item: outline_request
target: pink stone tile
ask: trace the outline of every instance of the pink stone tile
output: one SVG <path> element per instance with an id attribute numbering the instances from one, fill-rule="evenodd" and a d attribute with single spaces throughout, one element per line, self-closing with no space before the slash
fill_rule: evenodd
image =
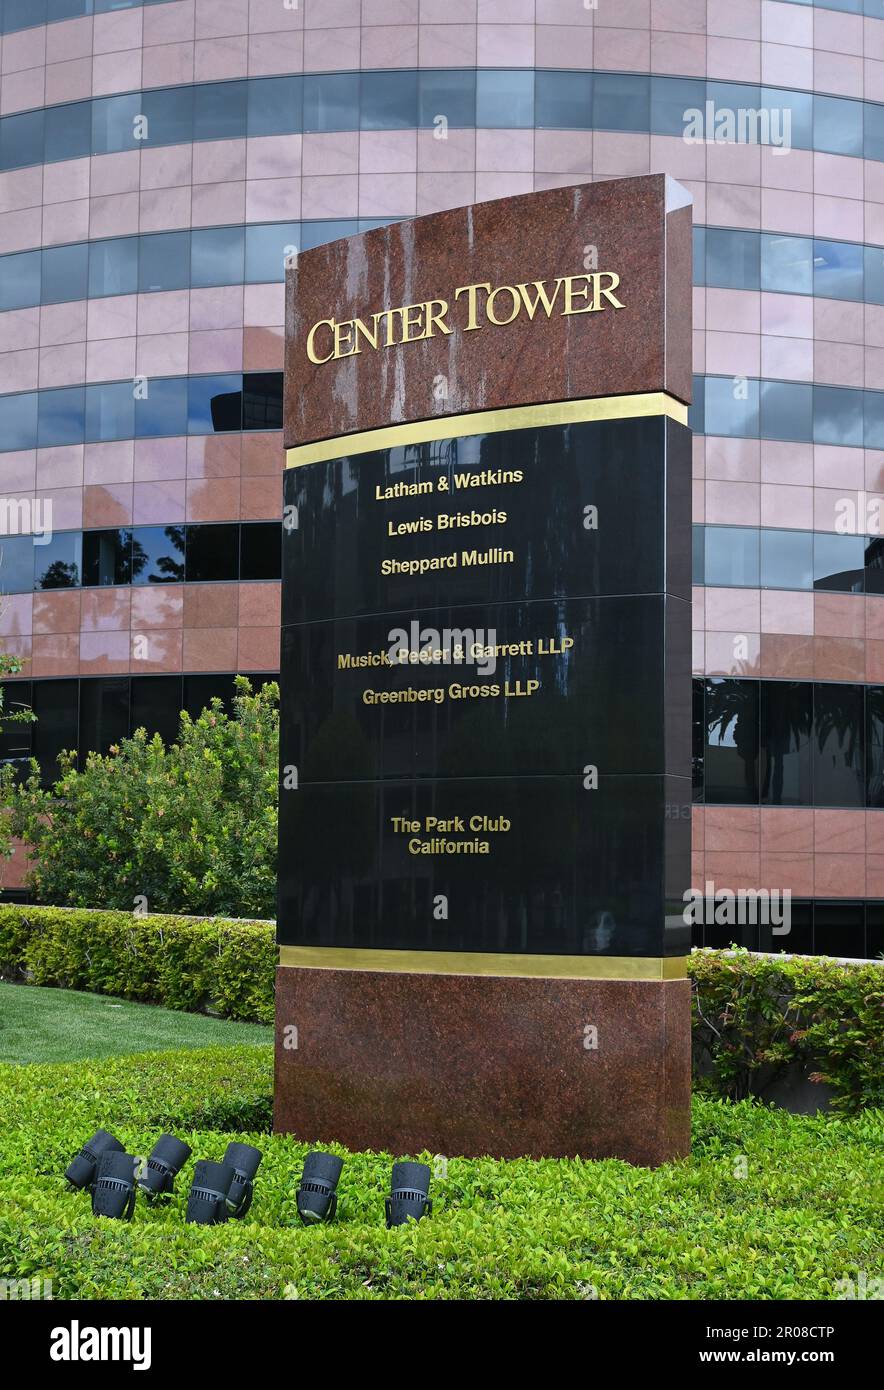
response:
<path id="1" fill-rule="evenodd" d="M 132 525 L 132 483 L 120 482 L 119 483 L 86 485 L 83 490 L 83 525 L 87 528 L 97 528 Z"/>
<path id="2" fill-rule="evenodd" d="M 239 626 L 256 628 L 269 627 L 275 629 L 279 628 L 281 617 L 281 586 L 277 583 L 246 583 L 239 586 Z"/>
<path id="3" fill-rule="evenodd" d="M 182 669 L 183 636 L 180 630 L 158 630 L 152 631 L 132 633 L 130 671 L 135 674 L 178 671 Z"/>
<path id="4" fill-rule="evenodd" d="M 760 470 L 762 483 L 798 487 L 803 485 L 813 486 L 814 462 L 813 446 L 776 441 L 762 441 L 760 452 Z"/>
<path id="5" fill-rule="evenodd" d="M 707 477 L 725 481 L 758 482 L 760 475 L 760 441 L 724 438 L 711 436 L 706 439 L 705 458 L 705 472 Z"/>
<path id="6" fill-rule="evenodd" d="M 80 623 L 82 631 L 87 632 L 128 630 L 130 622 L 131 596 L 132 589 L 115 587 L 83 590 Z"/>
<path id="7" fill-rule="evenodd" d="M 104 196 L 119 193 L 136 193 L 139 186 L 140 156 L 139 151 L 126 151 L 113 154 L 94 156 L 88 161 L 82 161 L 89 164 L 88 187 L 93 197 Z"/>
<path id="8" fill-rule="evenodd" d="M 343 218 L 356 216 L 358 211 L 358 180 L 356 176 L 304 177 L 302 181 L 302 195 L 301 216 L 305 218 Z M 249 185 L 250 199 L 252 190 L 259 185 Z"/>
<path id="9" fill-rule="evenodd" d="M 246 143 L 247 151 L 247 176 L 249 180 L 255 180 L 299 177 L 302 171 L 302 137 L 298 135 L 276 135 L 250 138 Z"/>
<path id="10" fill-rule="evenodd" d="M 243 321 L 244 326 L 280 326 L 284 324 L 284 285 L 280 284 L 248 285 L 244 288 Z"/>
<path id="11" fill-rule="evenodd" d="M 190 337 L 189 360 L 188 371 L 193 374 L 217 372 L 236 372 L 243 369 L 243 335 L 242 328 L 230 330 L 214 330 L 202 332 L 191 332 Z"/>
<path id="12" fill-rule="evenodd" d="M 704 653 L 705 674 L 746 678 L 756 677 L 761 674 L 760 649 L 760 640 L 758 632 L 724 632 L 707 630 L 705 634 Z"/>
<path id="13" fill-rule="evenodd" d="M 434 23 L 425 22 L 420 25 L 419 38 L 419 62 L 421 67 L 476 67 L 478 37 L 476 24 Z"/>
<path id="14" fill-rule="evenodd" d="M 295 30 L 252 34 L 248 41 L 247 64 L 249 76 L 293 73 L 301 71 L 303 64 L 303 34 Z"/>
<path id="15" fill-rule="evenodd" d="M 760 517 L 760 490 L 758 485 L 750 483 L 733 483 L 710 480 L 706 484 L 706 522 L 712 524 L 758 525 Z"/>
<path id="16" fill-rule="evenodd" d="M 238 477 L 218 477 L 210 479 L 188 479 L 187 484 L 186 517 L 188 521 L 215 521 L 239 519 L 239 507 L 240 481 Z"/>
<path id="17" fill-rule="evenodd" d="M 361 30 L 356 26 L 306 30 L 304 36 L 304 70 L 309 72 L 324 71 L 345 71 L 359 69 Z"/>
<path id="18" fill-rule="evenodd" d="M 140 88 L 142 68 L 140 48 L 127 51 L 94 56 L 93 63 L 92 88 L 95 97 L 131 91 Z"/>
<path id="19" fill-rule="evenodd" d="M 237 629 L 216 627 L 205 629 L 184 629 L 183 651 L 182 660 L 184 670 L 190 672 L 235 670 L 237 665 Z"/>
<path id="20" fill-rule="evenodd" d="M 110 195 L 90 199 L 89 237 L 96 238 L 110 237 L 133 234 L 139 230 L 139 199 L 136 193 Z"/>
<path id="21" fill-rule="evenodd" d="M 760 813 L 757 807 L 731 807 L 707 806 L 704 811 L 704 843 L 706 852 L 712 851 L 757 852 L 759 847 Z"/>
<path id="22" fill-rule="evenodd" d="M 809 853 L 770 853 L 762 852 L 760 864 L 760 880 L 769 889 L 774 887 L 783 892 L 788 891 L 795 897 L 812 897 L 814 893 L 814 856 Z"/>
<path id="23" fill-rule="evenodd" d="M 865 812 L 866 834 L 866 850 L 868 854 L 884 855 L 884 814 L 879 810 L 869 810 Z"/>
<path id="24" fill-rule="evenodd" d="M 280 659 L 280 636 L 277 628 L 264 626 L 255 628 L 239 627 L 238 632 L 238 644 L 237 669 L 241 671 L 275 671 L 279 669 Z"/>
<path id="25" fill-rule="evenodd" d="M 812 488 L 763 483 L 760 490 L 760 524 L 764 527 L 788 529 L 813 529 L 813 507 L 814 497 Z"/>
<path id="26" fill-rule="evenodd" d="M 270 520 L 282 516 L 282 482 L 280 476 L 275 475 L 251 477 L 243 482 L 241 493 L 241 516 L 243 520 Z"/>
<path id="27" fill-rule="evenodd" d="M 239 621 L 239 585 L 230 583 L 190 584 L 184 590 L 183 626 L 190 629 L 233 628 Z"/>
<path id="28" fill-rule="evenodd" d="M 814 655 L 813 638 L 801 635 L 761 633 L 761 677 L 772 679 L 810 680 L 814 678 Z"/>
<path id="29" fill-rule="evenodd" d="M 864 897 L 866 893 L 866 863 L 864 854 L 816 853 L 814 857 L 814 896 L 824 898 L 849 898 Z"/>
<path id="30" fill-rule="evenodd" d="M 85 444 L 84 450 L 84 481 L 86 485 L 98 484 L 131 483 L 133 476 L 133 440 Z"/>
<path id="31" fill-rule="evenodd" d="M 138 295 L 137 316 L 137 326 L 139 336 L 186 333 L 189 325 L 190 301 L 190 291 L 186 290 L 149 293 Z"/>
<path id="32" fill-rule="evenodd" d="M 744 852 L 722 851 L 710 852 L 707 847 L 705 858 L 705 877 L 715 883 L 716 890 L 726 889 L 737 891 L 742 888 L 757 888 L 759 881 L 760 857 L 758 852 Z"/>
<path id="33" fill-rule="evenodd" d="M 0 634 L 3 638 L 24 636 L 32 633 L 34 594 L 15 594 L 4 596 L 3 602 L 0 606 Z M 0 582 L 2 582 L 2 548 L 0 548 Z M 4 641 L 4 651 L 9 649 Z"/>
<path id="34" fill-rule="evenodd" d="M 188 371 L 189 339 L 187 332 L 172 334 L 155 334 L 138 338 L 135 372 L 141 376 L 186 375 Z"/>
<path id="35" fill-rule="evenodd" d="M 52 23 L 46 27 L 45 62 L 51 64 L 69 59 L 91 57 L 93 26 L 92 19 L 88 17 L 78 17 L 65 21 Z"/>
<path id="36" fill-rule="evenodd" d="M 242 326 L 243 299 L 243 287 L 240 285 L 193 289 L 190 295 L 190 332 L 238 328 Z"/>
<path id="37" fill-rule="evenodd" d="M 79 638 L 76 632 L 33 637 L 32 656 L 28 674 L 37 677 L 51 677 L 76 676 L 79 672 Z"/>
<path id="38" fill-rule="evenodd" d="M 812 853 L 814 845 L 814 811 L 809 808 L 777 807 L 762 807 L 760 815 L 760 831 L 762 855 L 777 854 Z"/>
<path id="39" fill-rule="evenodd" d="M 92 91 L 92 58 L 81 58 L 68 61 L 54 63 L 47 67 L 45 82 L 45 100 L 48 105 L 52 105 L 90 98 Z"/>
<path id="40" fill-rule="evenodd" d="M 865 820 L 867 814 L 862 810 L 827 809 L 814 809 L 814 849 L 816 853 L 839 854 L 864 854 L 866 846 Z"/>
<path id="41" fill-rule="evenodd" d="M 177 3 L 166 4 L 145 9 L 143 17 L 143 43 L 144 47 L 189 39 L 193 37 L 195 29 L 195 9 L 194 0 L 177 0 Z"/>
<path id="42" fill-rule="evenodd" d="M 32 629 L 35 634 L 51 634 L 74 633 L 79 632 L 81 617 L 81 596 L 78 590 L 59 590 L 34 594 L 32 614 Z"/>
<path id="43" fill-rule="evenodd" d="M 80 487 L 83 482 L 83 444 L 40 449 L 37 454 L 36 486 L 38 490 L 59 488 Z"/>
<path id="44" fill-rule="evenodd" d="M 859 595 L 818 592 L 813 596 L 814 604 L 814 634 L 819 637 L 865 638 L 866 601 L 863 596 Z"/>
<path id="45" fill-rule="evenodd" d="M 763 590 L 761 594 L 761 630 L 766 633 L 774 634 L 785 633 L 812 636 L 814 632 L 814 594 L 773 590 Z"/>
<path id="46" fill-rule="evenodd" d="M 45 205 L 43 210 L 42 229 L 42 240 L 44 245 L 56 245 L 75 240 L 83 240 L 89 236 L 89 201 L 84 199 Z"/>
<path id="47" fill-rule="evenodd" d="M 46 60 L 46 26 L 39 26 L 9 33 L 3 36 L 2 57 L 2 71 L 4 75 L 11 73 L 43 66 Z"/>
<path id="48" fill-rule="evenodd" d="M 577 25 L 538 25 L 535 32 L 535 66 L 539 68 L 552 68 L 589 69 L 593 67 L 593 28 Z M 651 56 L 648 50 L 648 63 Z"/>
<path id="49" fill-rule="evenodd" d="M 195 46 L 193 42 L 182 42 L 144 49 L 142 56 L 142 88 L 146 89 L 171 85 L 185 84 L 193 81 L 195 68 Z"/>
<path id="50" fill-rule="evenodd" d="M 42 209 L 38 207 L 28 207 L 23 209 L 0 214 L 0 254 L 33 248 L 41 243 L 42 233 Z"/>
<path id="51" fill-rule="evenodd" d="M 117 296 L 89 301 L 87 327 L 89 340 L 100 339 L 134 337 L 136 332 L 137 310 L 137 296 L 133 295 Z"/>
<path id="52" fill-rule="evenodd" d="M 138 586 L 131 588 L 131 626 L 134 631 L 148 631 L 180 628 L 183 623 L 184 601 L 184 589 L 182 585 Z"/>
<path id="53" fill-rule="evenodd" d="M 135 482 L 133 486 L 133 521 L 134 525 L 167 524 L 177 523 L 185 520 L 185 483 L 183 478 L 168 480 Z"/>
<path id="54" fill-rule="evenodd" d="M 616 70 L 636 72 L 646 72 L 650 70 L 651 57 L 650 30 L 597 27 L 594 34 L 593 46 L 594 66 L 602 70 Z"/>
<path id="55" fill-rule="evenodd" d="M 129 670 L 130 636 L 129 631 L 99 631 L 95 632 L 81 632 L 79 640 L 79 657 L 81 674 L 86 675 L 125 673 Z"/>
<path id="56" fill-rule="evenodd" d="M 85 368 L 85 377 L 88 382 L 134 377 L 136 362 L 136 338 L 130 337 L 91 341 L 87 344 Z"/>
<path id="57" fill-rule="evenodd" d="M 136 482 L 160 482 L 183 479 L 186 474 L 186 464 L 188 441 L 185 437 L 168 437 L 170 438 L 140 439 L 134 442 L 133 473 Z"/>
<path id="58" fill-rule="evenodd" d="M 141 151 L 141 192 L 152 189 L 170 188 L 189 184 L 191 180 L 192 158 L 193 147 L 189 145 L 179 145 Z"/>
<path id="59" fill-rule="evenodd" d="M 244 330 L 242 336 L 242 364 L 245 371 L 267 371 L 284 370 L 284 332 L 282 328 L 253 327 Z"/>
<path id="60" fill-rule="evenodd" d="M 732 632 L 737 631 L 760 631 L 760 595 L 757 589 L 719 588 L 708 586 L 705 591 L 705 617 L 707 630 Z"/>
<path id="61" fill-rule="evenodd" d="M 841 637 L 814 637 L 814 677 L 818 680 L 849 681 L 864 681 L 866 677 L 866 655 L 864 640 Z"/>
<path id="62" fill-rule="evenodd" d="M 224 477 L 239 477 L 241 470 L 242 436 L 234 435 L 191 436 L 186 442 L 186 474 L 188 478 L 201 479 Z"/>
<path id="63" fill-rule="evenodd" d="M 43 203 L 66 202 L 88 198 L 90 190 L 90 158 L 84 158 L 43 165 Z"/>
<path id="64" fill-rule="evenodd" d="M 593 173 L 598 178 L 605 176 L 619 177 L 649 173 L 650 168 L 650 136 L 640 134 L 625 134 L 601 131 L 595 131 L 593 137 Z"/>

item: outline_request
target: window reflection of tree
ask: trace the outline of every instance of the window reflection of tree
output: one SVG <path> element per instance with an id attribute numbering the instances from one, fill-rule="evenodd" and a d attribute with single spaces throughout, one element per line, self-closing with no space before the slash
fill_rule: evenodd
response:
<path id="1" fill-rule="evenodd" d="M 45 590 L 76 587 L 79 583 L 78 566 L 75 562 L 69 563 L 60 560 L 56 560 L 47 567 L 38 580 L 38 587 Z"/>
<path id="2" fill-rule="evenodd" d="M 783 805 L 786 774 L 790 766 L 788 759 L 809 744 L 811 729 L 810 700 L 802 697 L 808 688 L 794 683 L 766 688 L 764 702 L 763 750 L 764 754 L 761 793 L 763 804 Z M 786 794 L 785 802 L 806 800 L 801 794 L 799 766 L 799 784 L 797 797 Z"/>
<path id="3" fill-rule="evenodd" d="M 754 688 L 740 680 L 707 681 L 705 713 L 707 747 L 725 745 L 729 737 L 742 764 L 746 798 L 751 802 L 757 801 L 757 701 Z"/>
<path id="4" fill-rule="evenodd" d="M 862 700 L 854 686 L 841 687 L 833 684 L 817 689 L 814 705 L 815 735 L 820 758 L 827 760 L 820 768 L 821 776 L 824 768 L 834 780 L 840 774 L 858 774 L 862 768 L 864 741 L 861 725 L 862 715 Z M 843 781 L 837 790 L 847 792 Z"/>
<path id="5" fill-rule="evenodd" d="M 148 583 L 161 583 L 184 582 L 185 576 L 184 556 L 185 540 L 185 531 L 183 526 L 170 526 L 163 529 L 164 533 L 170 544 L 170 553 L 158 557 L 152 567 L 155 572 L 148 574 Z M 152 561 L 153 557 L 140 540 L 136 536 L 132 542 L 132 558 L 131 562 L 132 580 L 135 581 Z M 176 551 L 181 560 L 175 558 Z"/>

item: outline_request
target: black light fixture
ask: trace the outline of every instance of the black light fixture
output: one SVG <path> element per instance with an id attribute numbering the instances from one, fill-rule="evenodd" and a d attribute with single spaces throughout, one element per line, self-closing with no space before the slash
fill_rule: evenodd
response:
<path id="1" fill-rule="evenodd" d="M 228 1221 L 228 1197 L 234 1176 L 233 1169 L 224 1164 L 209 1160 L 197 1160 L 194 1175 L 188 1197 L 185 1218 L 186 1222 L 210 1225 Z"/>
<path id="2" fill-rule="evenodd" d="M 74 1187 L 81 1190 L 89 1190 L 95 1182 L 99 1161 L 105 1152 L 123 1153 L 123 1145 L 109 1132 L 99 1129 L 87 1142 L 68 1166 L 64 1175 L 68 1182 Z"/>
<path id="3" fill-rule="evenodd" d="M 147 1195 L 149 1199 L 173 1193 L 174 1179 L 191 1154 L 191 1149 L 187 1144 L 168 1134 L 163 1134 L 156 1142 L 137 1179 L 138 1185 Z"/>
<path id="4" fill-rule="evenodd" d="M 101 1156 L 92 1192 L 92 1210 L 94 1215 L 124 1220 L 131 1220 L 136 1201 L 135 1169 L 138 1159 L 128 1153 L 108 1148 Z"/>
<path id="5" fill-rule="evenodd" d="M 262 1152 L 254 1147 L 243 1143 L 229 1142 L 222 1164 L 233 1172 L 227 1200 L 230 1215 L 236 1219 L 242 1219 L 247 1213 L 253 1201 L 253 1180 L 262 1159 Z"/>
<path id="6" fill-rule="evenodd" d="M 419 1162 L 402 1161 L 393 1164 L 390 1196 L 385 1199 L 386 1223 L 388 1228 L 405 1224 L 410 1219 L 418 1220 L 432 1212 L 432 1202 L 427 1195 L 432 1174 L 428 1166 Z"/>
<path id="7" fill-rule="evenodd" d="M 301 1180 L 297 1193 L 297 1208 L 300 1219 L 306 1225 L 333 1220 L 337 1207 L 336 1187 L 342 1170 L 344 1160 L 336 1155 L 319 1151 L 311 1151 L 305 1158 Z"/>

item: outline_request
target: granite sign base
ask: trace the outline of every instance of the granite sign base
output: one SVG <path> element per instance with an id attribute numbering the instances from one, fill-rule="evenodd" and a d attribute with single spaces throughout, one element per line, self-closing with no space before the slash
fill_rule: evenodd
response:
<path id="1" fill-rule="evenodd" d="M 690 1144 L 690 984 L 683 978 L 597 979 L 280 965 L 277 973 L 274 1129 L 315 1145 L 337 1142 L 353 1150 L 374 1149 L 405 1156 L 428 1152 L 450 1156 L 618 1158 L 650 1168 L 688 1155 Z"/>

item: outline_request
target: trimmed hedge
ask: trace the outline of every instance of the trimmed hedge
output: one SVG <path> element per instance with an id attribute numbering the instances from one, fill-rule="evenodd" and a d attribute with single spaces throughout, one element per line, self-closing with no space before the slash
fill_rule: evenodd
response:
<path id="1" fill-rule="evenodd" d="M 648 1299 L 832 1299 L 879 1275 L 882 1265 L 875 1188 L 882 1170 L 884 1115 L 796 1117 L 748 1102 L 695 1101 L 692 1158 L 651 1171 L 617 1161 L 448 1159 L 447 1168 L 434 1159 L 433 1215 L 424 1222 L 386 1231 L 382 1198 L 389 1185 L 390 1155 L 346 1154 L 337 1221 L 307 1230 L 297 1220 L 294 1190 L 308 1144 L 268 1133 L 272 1061 L 269 1047 L 156 1054 L 81 1064 L 0 1067 L 0 1268 L 7 1279 L 51 1278 L 55 1299 Z M 62 1170 L 86 1137 L 99 1126 L 110 1127 L 131 1153 L 145 1154 L 161 1129 L 174 1131 L 194 1148 L 169 1205 L 138 1203 L 132 1224 L 93 1219 L 87 1195 L 66 1191 Z M 230 1138 L 255 1143 L 265 1152 L 247 1220 L 212 1228 L 187 1226 L 182 1217 L 195 1159 L 221 1156 Z"/>
<path id="2" fill-rule="evenodd" d="M 827 1085 L 833 1106 L 851 1113 L 863 1105 L 884 1105 L 884 968 L 876 963 L 845 965 L 827 958 L 795 958 L 704 950 L 693 952 L 688 963 L 693 985 L 695 1069 L 699 1086 L 730 1099 L 764 1095 L 779 1077 L 791 1069 Z M 160 1004 L 176 1009 L 211 1012 L 233 1019 L 272 1023 L 276 952 L 273 923 L 154 915 L 138 918 L 127 912 L 26 906 L 0 905 L 0 978 L 72 988 Z"/>
<path id="3" fill-rule="evenodd" d="M 274 975 L 277 957 L 273 924 L 218 918 L 199 919 L 167 915 L 134 916 L 129 912 L 0 905 L 0 976 L 6 980 L 76 989 L 158 1004 L 184 1011 L 209 1012 L 231 1019 L 273 1023 Z"/>

